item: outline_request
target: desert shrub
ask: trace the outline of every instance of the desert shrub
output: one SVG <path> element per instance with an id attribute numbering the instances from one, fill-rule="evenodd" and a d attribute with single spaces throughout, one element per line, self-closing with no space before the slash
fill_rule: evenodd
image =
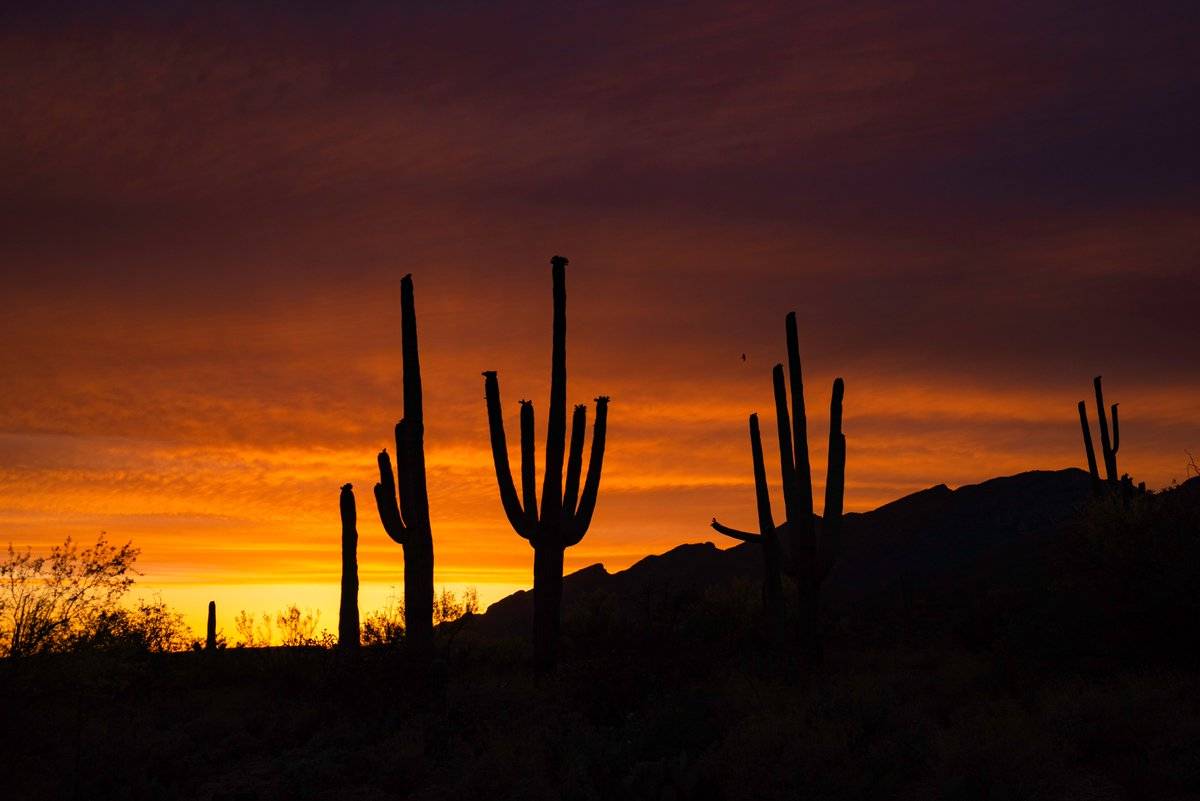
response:
<path id="1" fill-rule="evenodd" d="M 273 639 L 271 616 L 264 612 L 259 619 L 245 610 L 241 610 L 235 619 L 235 628 L 238 638 L 237 647 L 269 647 Z"/>
<path id="2" fill-rule="evenodd" d="M 140 551 L 129 542 L 118 546 L 109 543 L 102 531 L 93 547 L 81 548 L 69 537 L 59 546 L 53 546 L 48 556 L 34 556 L 30 548 L 22 552 L 9 545 L 7 555 L 0 563 L 0 655 L 16 657 L 70 649 L 93 636 L 100 627 L 112 624 L 120 610 L 119 603 L 134 582 L 134 563 Z M 152 611 L 144 623 L 155 616 Z"/>
<path id="3" fill-rule="evenodd" d="M 319 610 L 306 610 L 302 613 L 298 606 L 294 603 L 276 614 L 275 621 L 280 633 L 281 644 L 286 647 L 309 646 L 332 647 L 335 638 L 326 630 L 317 631 L 320 615 Z"/>
<path id="4" fill-rule="evenodd" d="M 119 608 L 102 611 L 97 618 L 94 628 L 80 636 L 79 643 L 95 648 L 129 648 L 134 650 L 152 652 L 174 652 L 186 650 L 193 639 L 193 633 L 184 621 L 183 615 L 169 608 L 159 595 L 152 600 L 139 599 L 134 608 Z"/>
<path id="5" fill-rule="evenodd" d="M 440 624 L 453 622 L 470 615 L 476 614 L 479 608 L 476 589 L 472 586 L 464 590 L 461 602 L 453 591 L 444 588 L 434 601 L 433 620 L 435 626 Z"/>
<path id="6" fill-rule="evenodd" d="M 363 645 L 389 646 L 399 644 L 403 639 L 405 628 L 405 612 L 403 602 L 393 593 L 388 598 L 383 608 L 367 614 L 362 618 L 362 641 Z"/>
<path id="7" fill-rule="evenodd" d="M 1081 522 L 1069 540 L 1070 558 L 1061 586 L 1062 592 L 1074 596 L 1075 601 L 1091 607 L 1080 615 L 1092 617 L 1093 626 L 1111 646 L 1144 649 L 1140 653 L 1196 651 L 1199 644 L 1193 623 L 1200 611 L 1200 486 L 1192 482 L 1155 493 L 1112 494 L 1092 500 L 1082 512 Z"/>

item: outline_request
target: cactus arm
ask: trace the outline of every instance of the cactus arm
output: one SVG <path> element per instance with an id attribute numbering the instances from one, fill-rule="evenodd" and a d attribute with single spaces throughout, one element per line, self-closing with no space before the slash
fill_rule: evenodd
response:
<path id="1" fill-rule="evenodd" d="M 1084 401 L 1079 401 L 1077 407 L 1079 415 L 1089 472 L 1094 485 L 1099 482 L 1099 475 L 1095 452 L 1091 435 L 1089 422 L 1087 416 L 1086 405 Z"/>
<path id="2" fill-rule="evenodd" d="M 745 542 L 760 542 L 762 539 L 762 535 L 731 528 L 720 523 L 716 518 L 713 518 L 710 524 L 711 528 L 724 535 L 737 540 Z"/>
<path id="3" fill-rule="evenodd" d="M 390 538 L 397 543 L 403 545 L 407 534 L 397 502 L 397 494 L 396 485 L 388 453 L 384 450 L 380 452 L 377 459 L 380 473 L 380 482 L 375 484 L 374 489 L 376 504 L 382 525 Z"/>
<path id="4" fill-rule="evenodd" d="M 560 518 L 563 496 L 563 462 L 566 445 L 566 316 L 565 266 L 569 261 L 564 257 L 556 256 L 551 259 L 552 271 L 553 323 L 552 369 L 543 484 L 541 504 L 541 520 L 554 521 Z"/>
<path id="5" fill-rule="evenodd" d="M 749 433 L 751 445 L 756 498 L 756 506 L 758 514 L 760 535 L 774 535 L 775 527 L 770 503 L 769 488 L 767 484 L 759 424 L 758 414 L 750 414 L 749 419 Z"/>
<path id="6" fill-rule="evenodd" d="M 791 311 L 786 318 L 786 327 L 788 359 L 788 374 L 790 383 L 792 436 L 794 452 L 794 465 L 799 493 L 799 519 L 789 515 L 790 520 L 811 519 L 813 513 L 812 494 L 812 484 L 805 404 L 804 399 L 801 362 L 799 353 L 796 313 Z"/>
<path id="7" fill-rule="evenodd" d="M 1100 442 L 1106 473 L 1107 480 L 1114 483 L 1117 481 L 1115 457 L 1110 443 L 1108 423 L 1104 404 L 1101 381 L 1101 376 L 1095 376 L 1094 381 L 1094 388 L 1099 422 Z"/>
<path id="8" fill-rule="evenodd" d="M 404 418 L 409 421 L 414 433 L 423 435 L 423 418 L 422 387 L 416 325 L 416 319 L 412 278 L 410 273 L 401 280 L 402 345 L 404 404 Z"/>
<path id="9" fill-rule="evenodd" d="M 1115 464 L 1115 457 L 1119 449 L 1119 431 L 1118 404 L 1111 404 L 1112 432 L 1112 444 L 1111 451 L 1114 457 Z"/>
<path id="10" fill-rule="evenodd" d="M 794 456 L 791 439 L 791 427 L 787 403 L 787 391 L 784 383 L 783 366 L 778 363 L 773 369 L 772 375 L 776 409 L 777 428 L 780 457 L 781 476 L 784 492 L 786 517 L 790 521 L 799 520 L 799 512 L 797 498 L 799 494 L 796 484 L 796 475 L 793 460 Z"/>
<path id="11" fill-rule="evenodd" d="M 523 509 L 517 495 L 511 472 L 501 409 L 497 373 L 493 371 L 487 371 L 482 374 L 485 378 L 485 394 L 493 459 L 502 505 L 510 524 L 517 533 L 526 539 L 530 539 L 532 531 L 527 525 Z"/>
<path id="12" fill-rule="evenodd" d="M 532 401 L 521 400 L 520 405 L 521 473 L 524 513 L 527 525 L 535 525 L 537 521 L 536 466 L 534 437 L 535 425 Z"/>
<path id="13" fill-rule="evenodd" d="M 595 399 L 596 405 L 596 416 L 593 426 L 591 448 L 587 474 L 577 511 L 565 543 L 568 547 L 581 541 L 589 528 L 595 508 L 601 476 L 606 438 L 607 412 L 610 399 L 606 396 L 600 396 Z"/>
<path id="14" fill-rule="evenodd" d="M 584 443 L 586 424 L 586 404 L 575 405 L 572 421 L 570 445 L 569 445 L 563 503 L 562 509 L 564 520 L 568 520 L 574 517 L 576 510 L 582 466 L 582 452 Z"/>
<path id="15" fill-rule="evenodd" d="M 396 459 L 396 482 L 398 490 L 400 512 L 406 528 L 416 525 L 418 517 L 415 508 L 414 494 L 413 471 L 410 464 L 411 452 L 410 433 L 405 419 L 401 419 L 395 426 L 395 437 L 397 454 Z"/>
<path id="16" fill-rule="evenodd" d="M 827 577 L 840 550 L 840 538 L 844 496 L 846 441 L 842 429 L 844 381 L 839 377 L 834 380 L 830 410 L 830 428 L 826 486 L 820 547 L 822 578 Z"/>

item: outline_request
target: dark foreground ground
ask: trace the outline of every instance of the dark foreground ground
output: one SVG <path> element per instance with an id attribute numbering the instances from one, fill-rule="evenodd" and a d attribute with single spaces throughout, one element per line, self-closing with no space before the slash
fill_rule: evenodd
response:
<path id="1" fill-rule="evenodd" d="M 537 678 L 527 668 L 524 597 L 514 597 L 450 636 L 442 630 L 434 670 L 426 676 L 404 669 L 403 648 L 365 649 L 353 664 L 321 649 L 264 649 L 175 654 L 81 653 L 0 663 L 3 799 L 563 798 L 568 799 L 1200 799 L 1200 479 L 1169 493 L 1100 502 L 1068 498 L 1052 520 L 1049 489 L 1077 491 L 1078 471 L 1026 475 L 956 491 L 928 491 L 861 517 L 858 538 L 846 542 L 842 587 L 830 579 L 826 660 L 817 669 L 800 665 L 786 645 L 766 646 L 754 552 L 688 545 L 613 575 L 589 568 L 567 581 L 563 663 L 555 675 Z"/>
<path id="2" fill-rule="evenodd" d="M 1048 665 L 1004 651 L 907 645 L 897 641 L 871 649 L 833 643 L 821 669 L 801 669 L 785 654 L 768 655 L 755 643 L 591 654 L 567 661 L 555 677 L 535 679 L 514 653 L 455 651 L 424 681 L 400 669 L 392 652 L 367 652 L 357 666 L 346 666 L 331 652 L 316 650 L 231 651 L 141 656 L 73 656 L 6 666 L 3 674 L 5 798 L 262 799 L 490 798 L 647 799 L 823 798 L 1200 799 L 1200 672 L 1181 665 Z"/>

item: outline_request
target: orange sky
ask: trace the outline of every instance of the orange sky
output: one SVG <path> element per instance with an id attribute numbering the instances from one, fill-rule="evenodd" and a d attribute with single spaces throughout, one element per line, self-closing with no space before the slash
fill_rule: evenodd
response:
<path id="1" fill-rule="evenodd" d="M 291 601 L 323 609 L 322 623 L 335 627 L 339 486 L 350 480 L 358 491 L 364 607 L 378 606 L 401 577 L 401 551 L 384 536 L 373 508 L 374 460 L 400 410 L 398 278 L 414 273 L 425 379 L 429 476 L 439 585 L 475 585 L 486 602 L 530 581 L 532 551 L 506 525 L 491 472 L 480 370 L 498 369 L 512 435 L 519 397 L 533 397 L 542 432 L 549 376 L 549 255 L 568 254 L 570 403 L 612 395 L 608 455 L 593 529 L 567 556 L 568 570 L 601 560 L 612 570 L 681 542 L 710 539 L 709 518 L 753 524 L 746 414 L 771 411 L 769 367 L 783 355 L 783 314 L 798 311 L 817 475 L 822 476 L 829 382 L 846 378 L 847 508 L 860 511 L 922 487 L 1083 462 L 1074 406 L 1101 371 L 1111 400 L 1122 402 L 1122 468 L 1155 488 L 1185 477 L 1186 447 L 1200 453 L 1199 318 L 1196 76 L 1185 15 L 1130 16 L 1117 5 L 993 9 L 876 3 L 825 6 L 700 4 L 688 14 L 644 5 L 575 11 L 397 10 L 365 4 L 344 15 L 309 10 L 289 17 L 227 8 L 201 20 L 176 12 L 17 14 L 0 31 L 3 236 L 0 241 L 0 538 L 37 546 L 103 531 L 142 547 L 140 591 L 160 590 L 196 622 L 212 596 L 228 632 L 237 609 L 274 610 Z"/>

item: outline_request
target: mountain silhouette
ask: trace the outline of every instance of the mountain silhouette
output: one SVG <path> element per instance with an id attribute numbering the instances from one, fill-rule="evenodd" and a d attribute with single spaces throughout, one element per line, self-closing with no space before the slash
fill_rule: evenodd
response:
<path id="1" fill-rule="evenodd" d="M 844 514 L 842 553 L 828 580 L 827 602 L 831 609 L 902 593 L 948 591 L 959 583 L 1010 573 L 1015 565 L 1029 562 L 1091 495 L 1089 473 L 1073 468 L 1056 471 L 1031 471 L 958 488 L 939 485 L 908 495 L 869 512 Z M 662 554 L 645 557 L 626 569 L 611 573 L 597 563 L 563 577 L 563 612 L 601 601 L 618 607 L 643 605 L 648 599 L 695 597 L 715 586 L 738 580 L 761 582 L 761 557 L 755 545 L 744 543 L 722 550 L 711 542 L 680 545 Z M 480 635 L 510 636 L 526 630 L 532 612 L 532 592 L 523 589 L 492 604 L 472 627 Z"/>

